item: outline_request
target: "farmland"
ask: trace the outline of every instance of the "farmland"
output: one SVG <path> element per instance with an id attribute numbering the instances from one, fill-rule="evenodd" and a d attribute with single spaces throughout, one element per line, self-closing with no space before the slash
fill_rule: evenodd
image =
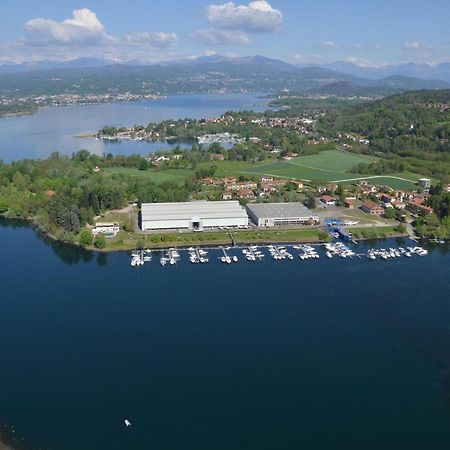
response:
<path id="1" fill-rule="evenodd" d="M 281 161 L 269 164 L 263 164 L 257 167 L 249 169 L 249 173 L 263 174 L 314 181 L 334 181 L 343 178 L 349 178 L 349 170 L 355 165 L 362 162 L 367 163 L 373 162 L 374 158 L 366 156 L 347 153 L 337 150 L 331 150 L 314 155 L 297 157 L 289 161 Z"/>
<path id="2" fill-rule="evenodd" d="M 272 160 L 261 163 L 238 161 L 204 161 L 198 164 L 198 168 L 208 168 L 214 165 L 216 169 L 215 176 L 221 177 L 226 176 L 243 176 L 251 178 L 259 177 L 263 175 L 317 182 L 336 182 L 347 184 L 364 179 L 372 180 L 374 184 L 386 185 L 396 189 L 412 189 L 420 175 L 408 172 L 379 176 L 367 176 L 349 172 L 358 163 L 370 163 L 376 160 L 374 157 L 349 153 L 338 150 L 331 150 L 308 156 L 301 156 L 288 161 Z M 195 175 L 194 169 L 150 169 L 146 171 L 142 171 L 132 168 L 113 167 L 105 169 L 105 173 L 113 173 L 146 178 L 157 183 L 171 181 L 182 183 L 186 179 Z"/>

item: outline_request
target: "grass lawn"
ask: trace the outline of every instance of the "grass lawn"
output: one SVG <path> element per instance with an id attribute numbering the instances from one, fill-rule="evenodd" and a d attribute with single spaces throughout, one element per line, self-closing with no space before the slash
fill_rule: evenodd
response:
<path id="1" fill-rule="evenodd" d="M 359 239 L 361 238 L 366 239 L 370 239 L 385 238 L 394 237 L 404 235 L 407 233 L 402 234 L 398 231 L 397 227 L 392 226 L 380 227 L 375 226 L 373 227 L 350 227 L 349 230 L 353 234 L 354 238 Z"/>
<path id="2" fill-rule="evenodd" d="M 139 246 L 156 249 L 174 247 L 207 246 L 233 245 L 228 232 L 175 233 L 163 233 L 141 234 L 129 233 L 122 231 L 113 239 L 107 241 L 107 245 L 105 250 L 129 250 L 138 248 Z M 303 242 L 319 242 L 321 230 L 315 228 L 310 229 L 268 230 L 238 231 L 233 231 L 232 234 L 237 244 L 264 243 L 272 243 L 282 242 L 286 243 Z"/>
<path id="3" fill-rule="evenodd" d="M 310 229 L 286 230 L 265 230 L 243 231 L 233 233 L 235 239 L 237 244 L 254 243 L 275 243 L 282 242 L 286 243 L 305 242 L 319 242 L 321 230 L 315 228 Z"/>
<path id="4" fill-rule="evenodd" d="M 115 223 L 119 223 L 122 227 L 126 224 L 130 226 L 135 223 L 136 217 L 138 213 L 138 209 L 137 207 L 127 211 L 109 211 L 102 215 L 96 222 L 111 223 L 109 222 Z"/>

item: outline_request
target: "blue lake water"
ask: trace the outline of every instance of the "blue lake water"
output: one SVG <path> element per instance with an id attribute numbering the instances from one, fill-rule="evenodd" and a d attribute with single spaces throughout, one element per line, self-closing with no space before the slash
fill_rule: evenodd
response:
<path id="1" fill-rule="evenodd" d="M 178 266 L 160 267 L 157 257 L 140 269 L 130 267 L 127 253 L 93 254 L 41 239 L 33 229 L 0 221 L 1 296 L 0 301 L 0 422 L 13 424 L 20 435 L 43 450 L 182 450 L 268 450 L 279 449 L 414 450 L 450 448 L 450 415 L 448 373 L 450 362 L 450 255 L 445 247 L 431 249 L 429 257 L 370 262 L 366 259 L 295 261 L 275 262 L 266 256 L 265 261 L 224 266 L 216 260 L 218 250 L 211 252 L 209 265 L 189 265 L 185 252 Z M 390 246 L 397 242 L 360 243 L 360 252 L 369 245 Z M 127 429 L 122 422 L 129 418 L 134 425 Z"/>
<path id="2" fill-rule="evenodd" d="M 119 143 L 100 141 L 89 138 L 77 138 L 76 136 L 84 133 L 95 132 L 106 125 L 115 126 L 130 126 L 171 119 L 196 118 L 209 118 L 218 116 L 229 110 L 266 110 L 267 101 L 256 94 L 230 94 L 218 95 L 220 94 L 174 96 L 163 99 L 135 102 L 49 108 L 40 110 L 35 114 L 0 118 L 0 158 L 7 162 L 25 158 L 45 158 L 55 151 L 65 154 L 70 154 L 81 149 L 86 149 L 98 155 L 110 152 L 114 154 L 144 154 L 177 145 L 165 142 L 132 142 L 126 141 Z"/>

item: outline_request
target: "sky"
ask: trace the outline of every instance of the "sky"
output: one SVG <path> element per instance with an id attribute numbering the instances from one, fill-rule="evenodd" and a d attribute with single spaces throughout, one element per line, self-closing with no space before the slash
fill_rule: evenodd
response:
<path id="1" fill-rule="evenodd" d="M 40 0 L 21 0 L 20 2 L 2 1 L 0 7 L 2 22 L 0 29 L 0 63 L 46 60 L 65 60 L 83 57 L 104 58 L 121 62 L 135 60 L 150 63 L 219 54 L 230 56 L 262 55 L 294 63 L 326 64 L 336 61 L 345 61 L 368 67 L 415 62 L 435 64 L 450 61 L 450 0 L 430 0 L 426 2 L 414 2 L 410 0 L 258 0 L 254 1 L 162 0 Z"/>

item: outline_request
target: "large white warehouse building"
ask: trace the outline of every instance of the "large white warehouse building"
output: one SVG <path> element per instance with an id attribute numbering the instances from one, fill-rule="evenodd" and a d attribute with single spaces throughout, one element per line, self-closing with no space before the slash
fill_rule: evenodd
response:
<path id="1" fill-rule="evenodd" d="M 262 203 L 258 204 L 251 204 L 247 205 L 247 210 L 248 214 L 254 223 L 259 227 L 270 227 L 279 226 L 298 225 L 315 224 L 319 221 L 318 217 L 301 203 Z"/>
<path id="2" fill-rule="evenodd" d="M 195 202 L 173 203 L 156 203 L 142 204 L 141 211 L 141 226 L 143 231 L 170 229 L 185 229 L 189 230 L 200 231 L 206 228 L 231 227 L 239 227 L 248 226 L 248 216 L 246 210 L 236 201 L 193 201 Z"/>

